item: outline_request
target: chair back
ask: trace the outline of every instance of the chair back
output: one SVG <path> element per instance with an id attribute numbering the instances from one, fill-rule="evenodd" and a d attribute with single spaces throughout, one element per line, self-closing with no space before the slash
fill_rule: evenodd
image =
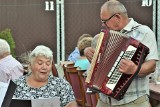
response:
<path id="1" fill-rule="evenodd" d="M 58 77 L 58 72 L 55 66 L 54 60 L 52 63 L 52 74 L 53 76 Z"/>
<path id="2" fill-rule="evenodd" d="M 86 101 L 85 102 L 85 106 L 88 107 L 92 107 L 92 103 L 90 94 L 86 93 L 87 89 L 87 85 L 86 87 L 85 82 L 86 77 L 83 75 L 86 71 L 87 70 L 78 70 L 78 74 L 82 83 L 83 89 L 84 87 L 85 97 Z"/>
<path id="3" fill-rule="evenodd" d="M 99 97 L 98 93 L 91 93 L 91 95 L 92 107 L 96 107 Z"/>
<path id="4" fill-rule="evenodd" d="M 64 74 L 64 78 L 69 82 L 70 82 L 68 74 L 66 71 L 66 68 L 69 67 L 74 67 L 74 62 L 68 61 L 61 61 L 60 64 L 62 66 Z"/>
<path id="5" fill-rule="evenodd" d="M 64 66 L 64 75 L 66 80 L 71 84 L 71 81 L 69 76 L 69 72 L 67 71 L 74 71 L 72 70 L 76 69 L 76 66 L 75 68 L 73 63 L 69 64 L 71 63 L 67 64 L 64 64 L 63 68 Z"/>
<path id="6" fill-rule="evenodd" d="M 74 93 L 77 103 L 83 107 L 84 107 L 85 101 L 84 88 L 83 90 L 82 84 L 79 77 L 78 72 L 76 69 L 77 69 L 77 67 L 73 67 L 75 66 L 68 64 L 70 65 L 65 65 L 65 70 L 67 71 L 65 71 L 69 78 L 69 81 L 73 89 Z"/>
<path id="7" fill-rule="evenodd" d="M 87 74 L 85 70 L 78 70 L 78 72 L 80 79 L 81 79 L 85 94 L 86 102 L 85 103 L 86 107 L 96 107 L 97 103 L 99 96 L 98 98 L 98 93 L 88 93 L 87 91 L 87 87 L 85 83 L 85 80 L 87 76 Z"/>

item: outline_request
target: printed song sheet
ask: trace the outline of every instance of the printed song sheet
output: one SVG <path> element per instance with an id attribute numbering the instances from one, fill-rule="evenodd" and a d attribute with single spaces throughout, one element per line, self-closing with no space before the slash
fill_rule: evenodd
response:
<path id="1" fill-rule="evenodd" d="M 60 98 L 58 97 L 53 97 L 55 98 L 41 99 L 33 99 L 31 100 L 32 106 L 33 107 L 60 107 Z"/>

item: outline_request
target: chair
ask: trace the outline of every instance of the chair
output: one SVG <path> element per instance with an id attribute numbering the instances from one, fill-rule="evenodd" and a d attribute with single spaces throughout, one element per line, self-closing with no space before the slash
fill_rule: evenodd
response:
<path id="1" fill-rule="evenodd" d="M 74 62 L 72 61 L 60 61 L 61 66 L 64 66 L 66 64 L 74 64 Z"/>
<path id="2" fill-rule="evenodd" d="M 76 100 L 78 104 L 79 105 L 83 107 L 85 107 L 85 96 L 83 87 L 81 81 L 79 77 L 78 72 L 76 69 L 78 67 L 74 67 L 74 66 L 70 64 L 66 64 L 65 67 L 65 71 L 67 76 L 68 74 L 68 78 L 71 85 L 73 89 Z"/>
<path id="3" fill-rule="evenodd" d="M 55 66 L 54 60 L 52 63 L 52 72 L 53 76 L 58 77 L 58 72 Z"/>
<path id="4" fill-rule="evenodd" d="M 96 107 L 99 97 L 98 93 L 91 93 L 91 95 L 92 107 Z"/>
<path id="5" fill-rule="evenodd" d="M 87 89 L 86 85 L 85 84 L 85 76 L 84 78 L 83 73 L 87 70 L 79 70 L 78 68 L 78 74 L 82 83 L 83 89 L 84 87 L 85 96 L 86 100 L 85 98 L 86 102 L 85 100 L 85 106 L 88 107 L 92 107 L 91 98 L 90 94 L 86 93 Z"/>
<path id="6" fill-rule="evenodd" d="M 74 66 L 74 62 L 70 61 L 61 61 L 60 64 L 62 66 L 64 73 L 64 77 L 69 83 L 69 78 L 65 68 L 68 66 L 68 67 L 71 66 L 69 67 L 73 66 L 72 67 Z"/>
<path id="7" fill-rule="evenodd" d="M 78 70 L 78 74 L 80 77 L 82 84 L 82 85 L 84 88 L 85 96 L 86 100 L 85 105 L 87 107 L 96 107 L 98 99 L 99 98 L 98 93 L 87 93 L 87 87 L 85 83 L 85 78 L 86 80 L 87 75 L 85 70 Z"/>
<path id="8" fill-rule="evenodd" d="M 71 84 L 71 83 L 68 72 L 66 71 L 71 68 L 73 69 L 74 67 L 75 69 L 74 64 L 74 63 L 69 64 L 71 63 L 67 64 L 66 64 L 62 67 L 64 67 L 64 75 L 66 80 Z"/>

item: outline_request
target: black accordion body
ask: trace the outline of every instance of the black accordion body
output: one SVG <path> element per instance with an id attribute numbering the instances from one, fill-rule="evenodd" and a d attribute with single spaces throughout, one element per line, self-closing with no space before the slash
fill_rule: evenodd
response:
<path id="1" fill-rule="evenodd" d="M 140 42 L 131 37 L 128 36 L 119 32 L 111 30 L 104 30 L 104 32 L 101 32 L 99 37 L 95 51 L 87 77 L 85 82 L 90 89 L 96 91 L 101 92 L 115 99 L 120 100 L 122 99 L 129 86 L 134 78 L 138 73 L 140 69 L 143 62 L 144 62 L 145 58 L 149 52 L 149 48 L 144 45 Z M 135 73 L 136 74 L 126 74 L 119 72 L 119 64 L 121 60 L 121 59 L 126 58 L 132 60 L 138 67 Z"/>

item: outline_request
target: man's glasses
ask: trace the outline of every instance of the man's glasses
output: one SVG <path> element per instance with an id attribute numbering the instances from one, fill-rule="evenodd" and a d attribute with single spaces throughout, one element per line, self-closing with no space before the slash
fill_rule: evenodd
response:
<path id="1" fill-rule="evenodd" d="M 116 15 L 117 14 L 113 14 L 113 15 L 109 17 L 109 18 L 105 20 L 101 20 L 101 22 L 105 24 L 106 22 L 110 20 L 110 19 Z"/>

